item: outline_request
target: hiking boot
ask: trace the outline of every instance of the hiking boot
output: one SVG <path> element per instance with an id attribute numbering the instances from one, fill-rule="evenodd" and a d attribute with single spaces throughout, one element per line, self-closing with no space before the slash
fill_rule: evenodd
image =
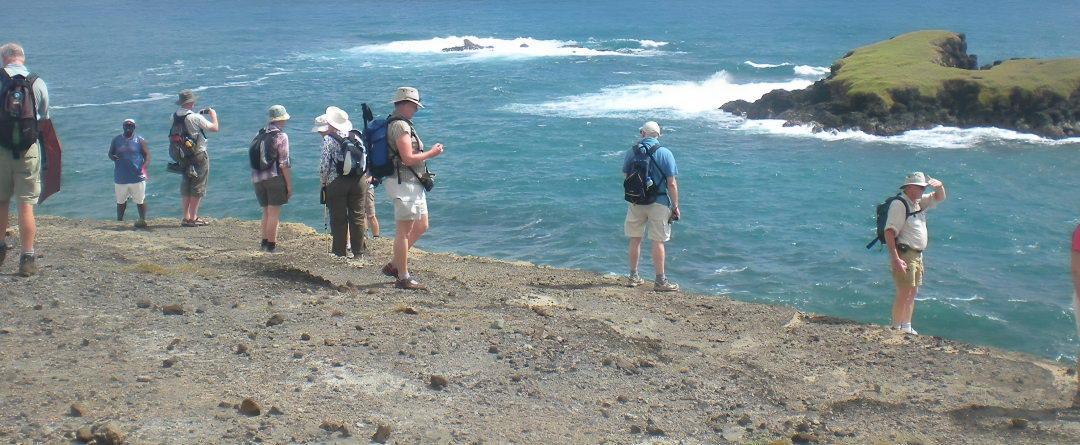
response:
<path id="1" fill-rule="evenodd" d="M 637 287 L 646 284 L 646 280 L 642 279 L 639 275 L 635 274 L 631 274 L 628 278 L 629 287 Z"/>
<path id="2" fill-rule="evenodd" d="M 663 292 L 673 292 L 679 290 L 679 285 L 670 282 L 666 277 L 658 281 L 654 282 L 654 291 Z"/>
<path id="3" fill-rule="evenodd" d="M 134 227 L 138 229 L 141 228 L 145 228 L 148 226 L 146 221 L 142 219 L 138 220 L 134 222 Z"/>
<path id="4" fill-rule="evenodd" d="M 417 290 L 426 290 L 427 288 L 419 283 L 413 278 L 409 277 L 404 279 L 397 279 L 394 286 L 400 289 Z"/>
<path id="5" fill-rule="evenodd" d="M 398 270 L 390 263 L 388 263 L 382 268 L 381 272 L 385 275 L 397 278 L 398 274 Z"/>
<path id="6" fill-rule="evenodd" d="M 38 269 L 35 263 L 35 258 L 33 254 L 24 254 L 20 256 L 19 270 L 18 274 L 24 277 L 29 277 L 37 273 Z"/>

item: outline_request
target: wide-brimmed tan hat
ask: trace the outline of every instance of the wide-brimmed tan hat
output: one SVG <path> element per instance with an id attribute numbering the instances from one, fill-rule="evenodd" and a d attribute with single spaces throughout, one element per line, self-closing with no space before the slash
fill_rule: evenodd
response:
<path id="1" fill-rule="evenodd" d="M 274 105 L 269 109 L 268 116 L 268 122 L 282 121 L 290 119 L 290 115 L 287 112 L 284 106 L 280 105 Z"/>
<path id="2" fill-rule="evenodd" d="M 311 131 L 314 132 L 319 133 L 327 131 L 329 128 L 326 121 L 325 116 L 321 115 L 315 118 L 315 124 Z"/>
<path id="3" fill-rule="evenodd" d="M 660 127 L 657 123 L 653 121 L 648 121 L 644 125 L 638 129 L 642 134 L 648 137 L 660 137 Z"/>
<path id="4" fill-rule="evenodd" d="M 198 98 L 191 89 L 184 89 L 179 92 L 179 99 L 175 104 L 181 106 L 190 103 L 194 103 Z"/>
<path id="5" fill-rule="evenodd" d="M 348 118 L 348 114 L 343 110 L 335 106 L 331 106 L 326 109 L 325 114 L 321 116 L 327 124 L 338 130 L 346 133 L 352 130 L 353 126 Z"/>
<path id="6" fill-rule="evenodd" d="M 424 108 L 420 101 L 418 90 L 410 87 L 399 87 L 396 91 L 393 99 L 389 104 L 395 104 L 402 101 L 409 101 L 415 103 L 420 108 Z"/>
<path id="7" fill-rule="evenodd" d="M 915 185 L 924 187 L 928 185 L 924 173 L 920 172 L 913 172 L 908 174 L 903 185 L 900 186 L 901 190 L 908 185 Z"/>

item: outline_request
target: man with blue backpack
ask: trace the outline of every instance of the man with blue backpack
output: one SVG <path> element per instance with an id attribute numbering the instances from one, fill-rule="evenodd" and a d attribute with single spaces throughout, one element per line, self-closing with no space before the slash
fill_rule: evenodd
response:
<path id="1" fill-rule="evenodd" d="M 647 283 L 639 275 L 637 270 L 642 240 L 647 224 L 655 273 L 654 290 L 664 292 L 678 291 L 679 286 L 669 281 L 665 273 L 665 243 L 671 238 L 671 223 L 681 217 L 678 205 L 677 166 L 670 150 L 661 146 L 657 139 L 660 135 L 660 127 L 656 122 L 648 121 L 638 130 L 641 138 L 626 154 L 622 169 L 624 176 L 624 199 L 630 203 L 624 225 L 624 234 L 630 238 L 629 250 L 630 286 L 635 287 Z"/>

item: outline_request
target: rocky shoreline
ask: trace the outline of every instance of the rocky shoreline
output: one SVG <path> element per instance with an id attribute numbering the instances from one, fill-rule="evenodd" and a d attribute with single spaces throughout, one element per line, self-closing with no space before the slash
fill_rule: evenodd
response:
<path id="1" fill-rule="evenodd" d="M 785 119 L 788 125 L 811 125 L 815 131 L 835 131 L 856 130 L 883 136 L 900 134 L 908 130 L 931 128 L 937 126 L 1004 128 L 1055 139 L 1080 136 L 1080 71 L 1080 59 L 1061 59 L 1051 60 L 1015 59 L 978 66 L 976 56 L 968 54 L 965 35 L 923 30 L 850 51 L 832 65 L 830 75 L 801 91 L 774 90 L 753 103 L 741 100 L 726 103 L 720 109 L 751 119 Z M 894 65 L 905 68 L 914 66 L 914 78 L 931 71 L 933 85 L 920 85 L 921 80 L 888 73 Z M 852 57 L 881 58 L 881 62 L 872 60 L 866 64 L 887 72 L 863 73 L 869 68 L 849 66 Z M 924 59 L 911 58 L 910 46 L 923 45 L 931 54 Z M 894 53 L 894 48 L 882 48 L 886 43 L 900 47 L 894 40 L 912 42 Z M 873 84 L 877 92 L 858 91 L 858 83 Z M 1055 83 L 1070 85 L 1064 89 L 1050 87 Z M 995 76 L 999 78 L 997 83 L 987 81 Z"/>
<path id="2" fill-rule="evenodd" d="M 431 292 L 399 291 L 378 269 L 389 258 L 390 240 L 376 238 L 365 261 L 349 262 L 327 256 L 323 235 L 303 225 L 284 224 L 277 254 L 258 252 L 258 221 L 216 220 L 209 227 L 181 228 L 175 220 L 152 220 L 149 229 L 135 230 L 127 223 L 40 216 L 38 222 L 39 275 L 18 278 L 11 258 L 0 268 L 0 418 L 0 443 L 222 443 L 584 443 L 895 444 L 1077 443 L 1080 439 L 1080 410 L 1070 408 L 1076 390 L 1074 368 L 1035 356 L 930 337 L 897 335 L 882 327 L 796 311 L 791 308 L 686 293 L 664 294 L 625 286 L 614 276 L 481 258 L 417 252 L 411 266 Z"/>

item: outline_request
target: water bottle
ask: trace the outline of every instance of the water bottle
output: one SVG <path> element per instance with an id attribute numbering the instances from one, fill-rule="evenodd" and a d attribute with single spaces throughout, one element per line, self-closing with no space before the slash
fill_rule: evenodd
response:
<path id="1" fill-rule="evenodd" d="M 21 134 L 20 126 L 17 120 L 14 124 L 12 139 L 12 144 L 17 145 L 21 143 Z"/>
<path id="2" fill-rule="evenodd" d="M 646 187 L 652 187 L 654 183 L 651 177 L 647 177 Z"/>

